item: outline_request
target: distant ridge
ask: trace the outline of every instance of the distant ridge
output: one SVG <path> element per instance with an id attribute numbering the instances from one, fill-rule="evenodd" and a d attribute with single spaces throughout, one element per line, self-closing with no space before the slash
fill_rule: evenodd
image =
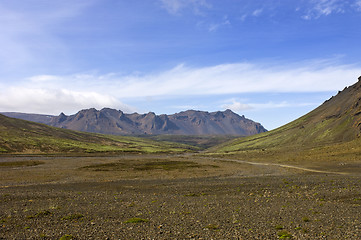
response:
<path id="1" fill-rule="evenodd" d="M 119 135 L 160 135 L 164 134 L 175 135 L 230 135 L 249 136 L 267 131 L 262 125 L 235 113 L 230 110 L 214 112 L 210 112 L 190 110 L 170 115 L 163 114 L 159 116 L 152 112 L 145 114 L 140 114 L 136 113 L 130 114 L 126 114 L 119 110 L 105 108 L 98 110 L 93 108 L 82 110 L 73 115 L 67 116 L 62 113 L 58 116 L 49 116 L 18 113 L 2 113 L 7 116 L 24 119 L 37 122 L 41 122 L 52 126 L 74 130 L 97 133 Z"/>
<path id="2" fill-rule="evenodd" d="M 2 115 L 10 117 L 24 120 L 31 121 L 39 123 L 49 124 L 52 119 L 55 116 L 50 115 L 36 114 L 27 113 L 11 112 L 3 112 Z"/>
<path id="3" fill-rule="evenodd" d="M 258 135 L 236 140 L 217 147 L 213 151 L 222 152 L 227 152 L 229 153 L 260 149 L 311 149 L 315 147 L 330 146 L 333 144 L 340 144 L 361 139 L 361 77 L 359 77 L 357 83 L 349 87 L 345 87 L 343 91 L 339 91 L 337 95 L 332 97 L 314 110 L 294 121 L 287 124 L 277 129 Z"/>

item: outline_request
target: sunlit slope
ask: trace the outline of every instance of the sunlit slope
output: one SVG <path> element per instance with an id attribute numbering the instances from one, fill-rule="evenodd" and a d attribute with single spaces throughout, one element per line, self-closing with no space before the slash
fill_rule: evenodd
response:
<path id="1" fill-rule="evenodd" d="M 0 153 L 52 153 L 93 153 L 100 152 L 104 153 L 125 152 L 155 153 L 162 152 L 178 152 L 191 151 L 192 147 L 186 145 L 163 142 L 159 142 L 152 140 L 133 137 L 123 137 L 94 134 L 79 132 L 58 128 L 52 127 L 42 124 L 6 117 L 0 114 Z"/>
<path id="2" fill-rule="evenodd" d="M 277 129 L 264 133 L 248 137 L 235 140 L 214 148 L 213 151 L 223 153 L 228 153 L 259 149 L 263 150 L 270 149 L 306 149 L 334 144 L 343 143 L 359 139 L 361 127 L 361 76 L 358 82 L 350 87 L 346 88 L 314 110 L 296 120 Z"/>

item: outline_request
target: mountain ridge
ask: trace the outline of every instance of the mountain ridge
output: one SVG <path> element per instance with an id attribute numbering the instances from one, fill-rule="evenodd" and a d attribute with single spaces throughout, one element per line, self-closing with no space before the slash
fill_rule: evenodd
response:
<path id="1" fill-rule="evenodd" d="M 160 135 L 164 134 L 175 135 L 231 135 L 248 136 L 268 131 L 260 124 L 237 114 L 228 109 L 224 111 L 210 112 L 193 110 L 189 110 L 169 115 L 163 114 L 157 115 L 153 112 L 142 114 L 135 113 L 127 114 L 119 110 L 109 108 L 105 108 L 98 110 L 94 108 L 80 110 L 75 114 L 67 116 L 63 112 L 58 116 L 53 116 L 45 115 L 42 119 L 42 115 L 18 113 L 2 113 L 7 116 L 29 120 L 39 121 L 51 126 L 87 132 L 117 135 Z"/>

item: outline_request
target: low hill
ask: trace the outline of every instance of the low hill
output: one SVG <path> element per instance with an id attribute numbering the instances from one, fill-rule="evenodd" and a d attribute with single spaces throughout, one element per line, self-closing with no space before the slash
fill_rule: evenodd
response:
<path id="1" fill-rule="evenodd" d="M 62 113 L 58 116 L 51 116 L 34 114 L 14 113 L 3 113 L 7 116 L 38 122 L 45 123 L 52 126 L 74 130 L 88 132 L 117 135 L 225 135 L 248 136 L 267 131 L 262 125 L 235 113 L 230 110 L 214 112 L 209 112 L 190 110 L 170 115 L 157 115 L 152 112 L 145 114 L 140 114 L 136 113 L 130 114 L 126 114 L 119 110 L 105 108 L 98 110 L 92 108 L 82 110 L 73 115 L 68 116 Z"/>
<path id="2" fill-rule="evenodd" d="M 337 146 L 354 141 L 358 141 L 361 133 L 361 76 L 357 83 L 340 91 L 337 95 L 326 101 L 320 106 L 309 113 L 292 122 L 272 131 L 249 137 L 235 140 L 214 148 L 213 151 L 220 153 L 239 153 L 247 151 L 258 150 L 264 151 L 269 150 L 277 151 L 306 150 L 312 149 L 320 146 L 320 148 L 337 144 Z M 353 145 L 357 146 L 357 144 L 348 144 Z"/>
<path id="3" fill-rule="evenodd" d="M 18 119 L 10 118 L 0 114 L 0 153 L 23 153 L 30 154 L 53 153 L 94 153 L 101 152 L 106 153 L 119 152 L 157 153 L 166 152 L 184 152 L 196 149 L 191 146 L 166 142 L 159 142 L 152 140 L 133 137 L 110 136 L 80 132 L 64 129 L 52 127 L 42 124 Z"/>
<path id="4" fill-rule="evenodd" d="M 54 116 L 50 115 L 38 114 L 22 113 L 18 112 L 1 112 L 0 114 L 13 118 L 15 118 L 30 121 L 40 123 L 49 124 L 50 122 Z"/>

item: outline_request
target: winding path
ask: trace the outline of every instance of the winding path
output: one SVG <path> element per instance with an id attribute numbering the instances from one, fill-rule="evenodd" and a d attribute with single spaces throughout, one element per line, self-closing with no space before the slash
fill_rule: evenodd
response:
<path id="1" fill-rule="evenodd" d="M 241 163 L 253 165 L 270 166 L 274 166 L 278 167 L 294 169 L 310 172 L 320 173 L 331 174 L 347 175 L 350 173 L 340 172 L 336 172 L 320 170 L 313 169 L 302 167 L 295 166 L 283 164 L 271 163 L 267 163 L 253 162 L 241 160 L 234 159 L 216 158 L 213 157 L 212 159 L 222 161 L 228 161 Z"/>

